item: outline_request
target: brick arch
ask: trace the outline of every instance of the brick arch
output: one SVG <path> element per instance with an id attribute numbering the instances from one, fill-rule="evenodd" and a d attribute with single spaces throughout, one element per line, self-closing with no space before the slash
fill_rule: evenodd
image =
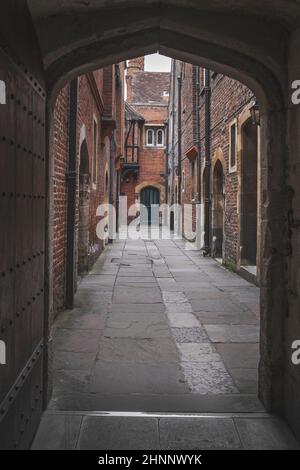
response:
<path id="1" fill-rule="evenodd" d="M 140 201 L 140 194 L 143 189 L 150 186 L 155 188 L 159 190 L 160 191 L 161 203 L 164 203 L 165 199 L 165 189 L 163 185 L 156 182 L 156 181 L 149 180 L 141 183 L 135 187 L 135 193 L 138 197 Z"/>
<path id="2" fill-rule="evenodd" d="M 225 173 L 224 169 L 226 168 L 222 150 L 221 149 L 217 149 L 214 154 L 211 175 L 211 190 L 212 198 L 211 217 L 212 235 L 212 256 L 223 258 L 223 249 L 225 241 L 224 233 L 225 211 L 224 189 L 225 177 Z M 220 189 L 220 182 L 219 178 L 221 174 L 221 192 Z"/>
<path id="3" fill-rule="evenodd" d="M 282 100 L 286 94 L 285 77 L 277 73 L 286 58 L 282 40 L 285 36 L 280 15 L 274 19 L 275 4 L 270 9 L 266 7 L 265 17 L 258 24 L 256 0 L 249 0 L 242 10 L 236 1 L 235 15 L 225 0 L 218 1 L 217 5 L 208 0 L 203 1 L 200 6 L 198 1 L 172 0 L 153 1 L 145 6 L 139 1 L 114 1 L 113 9 L 105 8 L 101 1 L 82 7 L 74 2 L 68 6 L 66 1 L 63 7 L 57 1 L 52 7 L 45 2 L 27 0 L 41 46 L 49 91 L 53 99 L 61 87 L 72 78 L 97 68 L 158 51 L 165 55 L 201 65 L 228 75 L 246 84 L 264 104 L 270 103 L 275 108 L 281 109 Z M 283 0 L 276 0 L 279 5 L 283 8 Z M 265 39 L 266 35 L 270 39 L 267 45 Z M 290 22 L 294 19 L 290 12 Z M 38 9 L 37 3 L 43 3 Z M 268 21 L 268 15 L 274 17 Z"/>
<path id="4" fill-rule="evenodd" d="M 219 160 L 223 168 L 224 176 L 225 174 L 226 166 L 226 162 L 224 156 L 223 151 L 219 146 L 214 152 L 213 154 L 211 168 L 211 176 L 212 174 L 213 176 L 215 167 Z M 212 179 L 211 181 L 211 185 L 213 183 Z"/>

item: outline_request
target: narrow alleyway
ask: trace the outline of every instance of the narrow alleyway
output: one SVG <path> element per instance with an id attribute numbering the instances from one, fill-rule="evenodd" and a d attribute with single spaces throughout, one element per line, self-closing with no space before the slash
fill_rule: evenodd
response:
<path id="1" fill-rule="evenodd" d="M 264 448 L 282 448 L 293 447 L 295 443 L 284 425 L 265 413 L 257 397 L 257 373 L 259 350 L 259 290 L 235 274 L 228 271 L 214 261 L 203 257 L 182 240 L 126 240 L 109 246 L 90 274 L 83 279 L 78 290 L 75 309 L 64 313 L 56 320 L 54 338 L 54 393 L 32 448 L 126 448 L 131 449 L 185 448 L 248 448 L 260 446 Z M 146 416 L 138 412 L 154 413 Z"/>

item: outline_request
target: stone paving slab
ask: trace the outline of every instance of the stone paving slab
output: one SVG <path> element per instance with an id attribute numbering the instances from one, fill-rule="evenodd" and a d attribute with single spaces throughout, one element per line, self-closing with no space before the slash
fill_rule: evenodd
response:
<path id="1" fill-rule="evenodd" d="M 150 338 L 163 338 L 172 337 L 172 333 L 169 328 L 167 324 L 161 321 L 159 322 L 154 322 L 150 320 L 146 317 L 145 321 L 125 322 L 121 320 L 113 322 L 111 320 L 109 323 L 103 334 L 103 338 L 131 338 L 135 339 Z"/>
<path id="2" fill-rule="evenodd" d="M 206 450 L 232 450 L 241 449 L 242 445 L 233 423 L 232 419 L 228 418 L 211 419 L 207 418 L 197 419 L 189 418 L 163 418 L 159 420 L 160 437 L 162 449 L 169 450 L 193 450 L 197 449 Z"/>
<path id="3" fill-rule="evenodd" d="M 118 362 L 114 363 L 110 362 L 101 362 L 95 366 L 92 378 L 91 379 L 89 391 L 93 393 L 100 393 L 105 395 L 120 394 L 121 391 L 124 394 L 158 394 L 162 395 L 167 394 L 180 394 L 188 392 L 180 366 L 176 362 L 170 363 L 155 363 Z"/>
<path id="4" fill-rule="evenodd" d="M 170 315 L 177 313 L 193 313 L 193 309 L 190 303 L 186 301 L 187 302 L 171 303 L 166 303 L 165 301 L 165 308 L 168 315 L 170 312 Z"/>
<path id="5" fill-rule="evenodd" d="M 213 361 L 208 363 L 204 361 L 202 362 L 182 362 L 181 366 L 186 380 L 192 393 L 217 395 L 218 394 L 234 394 L 239 392 L 223 363 L 220 361 Z"/>
<path id="6" fill-rule="evenodd" d="M 145 322 L 147 325 L 161 323 L 166 324 L 165 320 L 161 313 L 155 312 L 154 313 L 146 311 L 120 312 L 115 312 L 110 313 L 107 319 L 106 323 L 106 327 L 110 327 L 114 328 L 117 322 L 118 325 L 127 325 L 132 324 L 138 322 Z"/>
<path id="7" fill-rule="evenodd" d="M 259 342 L 259 326 L 255 325 L 210 325 L 206 324 L 205 327 L 207 333 L 210 339 L 213 343 L 250 343 Z"/>
<path id="8" fill-rule="evenodd" d="M 117 313 L 121 314 L 124 313 L 133 313 L 150 314 L 154 313 L 163 315 L 165 311 L 165 306 L 162 301 L 161 303 L 156 303 L 152 304 L 148 303 L 136 303 L 132 304 L 128 303 L 123 303 L 115 304 L 115 303 L 111 306 L 111 310 L 110 310 L 112 314 Z"/>
<path id="9" fill-rule="evenodd" d="M 75 315 L 69 311 L 68 311 L 60 315 L 55 325 L 56 328 L 70 329 L 91 330 L 100 330 L 104 329 L 106 318 L 106 313 L 101 315 L 99 314 L 95 315 L 94 313 L 84 313 L 79 315 Z"/>
<path id="10" fill-rule="evenodd" d="M 158 363 L 163 362 L 178 362 L 178 351 L 173 340 L 167 337 L 159 338 L 143 338 L 141 339 L 117 337 L 119 338 L 109 338 L 103 337 L 100 343 L 99 353 L 97 358 L 99 362 L 107 361 L 112 362 L 134 362 L 138 363 L 143 362 L 154 362 Z"/>
<path id="11" fill-rule="evenodd" d="M 238 313 L 224 312 L 193 312 L 201 324 L 206 325 L 214 325 L 212 324 L 221 325 L 258 325 L 258 320 L 256 316 L 251 312 L 247 311 L 247 312 Z"/>
<path id="12" fill-rule="evenodd" d="M 213 345 L 209 342 L 198 344 L 200 343 L 195 343 L 189 342 L 191 343 L 179 343 L 178 346 L 181 356 L 182 362 L 195 363 L 205 363 L 222 362 L 221 356 L 217 352 Z"/>
<path id="13" fill-rule="evenodd" d="M 44 414 L 36 436 L 32 446 L 32 450 L 75 450 L 77 445 L 78 440 L 83 417 L 79 415 L 68 415 Z"/>
<path id="14" fill-rule="evenodd" d="M 85 353 L 90 353 L 97 352 L 99 347 L 99 342 L 101 335 L 101 330 L 86 330 L 60 329 L 56 329 L 56 330 L 53 336 L 53 346 L 54 350 L 67 351 Z"/>
<path id="15" fill-rule="evenodd" d="M 161 293 L 158 287 L 127 287 L 123 288 L 123 287 L 116 286 L 114 290 L 113 303 L 116 304 L 121 304 L 125 303 L 134 304 L 142 304 L 149 303 L 147 304 L 162 303 Z"/>
<path id="16" fill-rule="evenodd" d="M 299 446 L 288 428 L 284 422 L 278 419 L 240 419 L 236 418 L 235 421 L 237 429 L 243 445 L 246 450 L 283 450 L 292 449 L 299 450 Z"/>
<path id="17" fill-rule="evenodd" d="M 96 358 L 95 353 L 83 353 L 63 351 L 56 351 L 54 355 L 53 362 L 53 368 L 56 370 L 81 370 L 90 371 L 95 362 Z"/>
<path id="18" fill-rule="evenodd" d="M 205 299 L 192 299 L 190 302 L 195 312 L 202 312 L 200 311 L 208 312 L 212 312 L 235 313 L 239 314 L 245 311 L 245 306 L 235 303 L 229 298 L 223 298 Z"/>
<path id="19" fill-rule="evenodd" d="M 242 393 L 249 393 L 258 394 L 258 368 L 229 368 L 228 371 L 238 389 Z"/>
<path id="20" fill-rule="evenodd" d="M 216 349 L 222 357 L 225 364 L 228 368 L 251 368 L 258 369 L 259 357 L 259 343 L 235 343 L 227 344 L 222 343 L 220 344 L 215 344 Z"/>
<path id="21" fill-rule="evenodd" d="M 84 417 L 82 427 L 77 447 L 80 450 L 91 450 L 95 449 L 100 450 L 124 450 L 128 449 L 135 450 L 144 450 L 159 449 L 159 442 L 158 421 L 154 418 L 144 418 L 116 417 L 112 418 L 108 417 Z"/>
<path id="22" fill-rule="evenodd" d="M 172 278 L 158 278 L 157 281 L 162 291 L 168 291 L 168 292 L 172 291 L 177 292 L 178 290 L 178 285 L 174 279 Z"/>
<path id="23" fill-rule="evenodd" d="M 54 399 L 64 393 L 65 390 L 69 390 L 75 393 L 85 393 L 88 389 L 88 385 L 91 378 L 91 370 L 80 370 L 68 369 L 62 370 L 54 370 L 53 377 L 54 384 L 53 387 L 53 394 L 52 398 Z"/>
<path id="24" fill-rule="evenodd" d="M 43 416 L 39 429 L 32 446 L 32 450 L 167 450 L 294 450 L 299 450 L 299 445 L 286 425 L 279 419 L 269 415 L 229 414 L 214 415 L 197 414 L 188 416 L 183 414 L 174 416 L 163 414 L 137 415 L 93 413 L 93 414 L 58 412 L 47 411 Z"/>
<path id="25" fill-rule="evenodd" d="M 117 286 L 122 285 L 132 285 L 136 286 L 139 284 L 145 284 L 143 283 L 151 284 L 155 284 L 156 286 L 156 280 L 154 276 L 150 276 L 142 277 L 140 276 L 130 277 L 130 279 L 125 278 L 127 277 L 118 276 L 116 283 Z"/>
<path id="26" fill-rule="evenodd" d="M 196 286 L 195 285 L 195 290 L 191 290 L 190 284 L 189 286 L 188 284 L 188 289 L 184 289 L 184 293 L 188 300 L 192 300 L 203 301 L 212 300 L 220 302 L 220 301 L 224 300 L 226 301 L 231 300 L 229 295 L 222 292 L 218 289 L 210 284 L 201 284 L 203 285 L 198 285 L 196 290 Z"/>
<path id="27" fill-rule="evenodd" d="M 63 393 L 57 394 L 50 402 L 48 406 L 49 410 L 80 411 L 106 410 L 107 411 L 115 410 L 127 412 L 149 412 L 158 411 L 162 412 L 203 413 L 248 413 L 265 412 L 264 408 L 256 395 L 252 394 L 205 394 L 191 393 L 189 389 L 185 386 L 183 391 L 172 393 L 165 390 L 161 393 L 151 392 L 143 390 L 139 393 L 126 391 L 122 392 L 120 388 L 121 385 L 119 381 L 114 387 L 114 394 L 88 391 L 82 392 L 73 392 L 66 389 Z M 183 378 L 182 371 L 178 371 L 180 380 L 184 380 Z M 168 382 L 174 387 L 174 382 Z M 115 390 L 119 386 L 117 393 Z"/>
<path id="28" fill-rule="evenodd" d="M 179 328 L 184 327 L 182 328 L 191 327 L 197 327 L 197 329 L 200 325 L 199 321 L 196 318 L 192 313 L 168 311 L 168 316 L 171 328 L 172 327 Z"/>
<path id="29" fill-rule="evenodd" d="M 204 328 L 199 326 L 200 327 L 196 327 L 186 328 L 187 327 L 179 328 L 172 328 L 172 334 L 177 344 L 178 343 L 202 343 L 208 341 L 209 341 L 207 334 Z"/>

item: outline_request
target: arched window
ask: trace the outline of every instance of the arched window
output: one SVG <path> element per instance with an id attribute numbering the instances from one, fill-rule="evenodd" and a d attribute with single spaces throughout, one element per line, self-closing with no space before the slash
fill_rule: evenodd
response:
<path id="1" fill-rule="evenodd" d="M 153 146 L 155 145 L 154 138 L 154 133 L 153 129 L 148 129 L 146 133 L 146 142 L 147 146 Z"/>
<path id="2" fill-rule="evenodd" d="M 0 80 L 0 104 L 4 104 L 5 106 L 6 102 L 6 83 L 2 80 Z"/>
<path id="3" fill-rule="evenodd" d="M 158 131 L 157 129 L 157 146 L 164 146 L 164 133 L 163 129 L 159 129 Z"/>

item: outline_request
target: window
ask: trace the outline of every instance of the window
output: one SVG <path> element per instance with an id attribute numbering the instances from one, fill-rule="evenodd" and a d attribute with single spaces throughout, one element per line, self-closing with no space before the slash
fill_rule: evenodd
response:
<path id="1" fill-rule="evenodd" d="M 98 133 L 98 126 L 96 121 L 94 119 L 93 134 L 93 169 L 92 167 L 93 174 L 92 172 L 93 180 L 93 184 L 96 184 L 97 182 L 97 155 Z"/>
<path id="2" fill-rule="evenodd" d="M 229 160 L 230 166 L 229 164 L 230 170 L 231 172 L 236 171 L 237 151 L 237 124 L 236 119 L 235 121 L 231 123 L 230 128 L 229 143 L 230 141 L 229 150 Z"/>
<path id="3" fill-rule="evenodd" d="M 164 146 L 165 134 L 164 128 L 158 128 L 154 127 L 156 128 L 148 128 L 146 131 L 146 146 L 151 147 L 162 147 Z"/>
<path id="4" fill-rule="evenodd" d="M 163 129 L 159 129 L 157 132 L 157 146 L 164 146 L 164 133 Z"/>
<path id="5" fill-rule="evenodd" d="M 147 146 L 152 146 L 156 145 L 154 143 L 154 131 L 152 129 L 148 129 L 146 133 L 146 140 Z"/>

